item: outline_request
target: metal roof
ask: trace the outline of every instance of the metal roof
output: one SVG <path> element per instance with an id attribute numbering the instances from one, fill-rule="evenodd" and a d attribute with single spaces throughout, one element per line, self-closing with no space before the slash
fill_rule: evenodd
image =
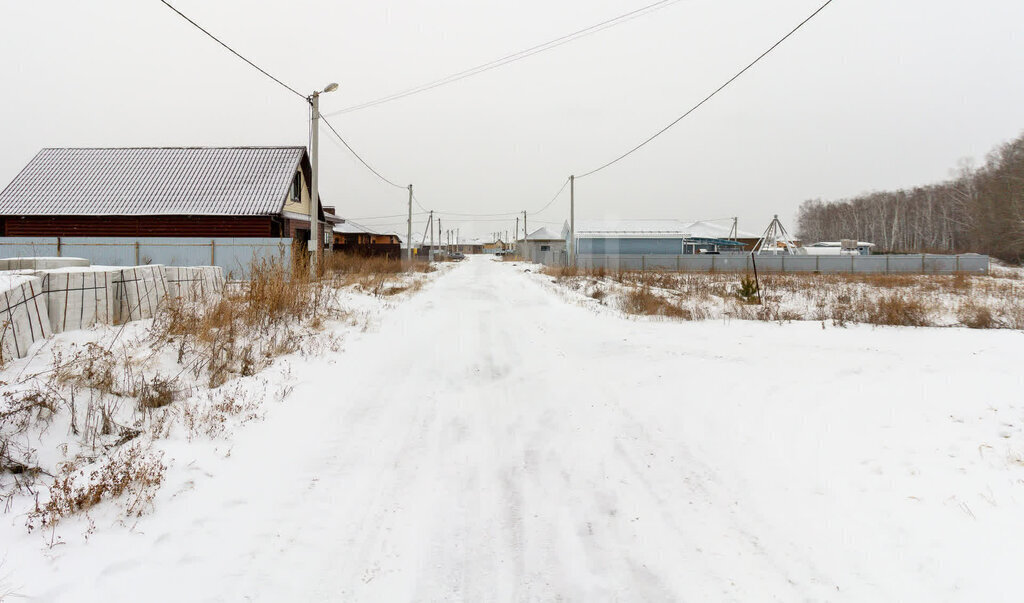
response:
<path id="1" fill-rule="evenodd" d="M 721 225 L 706 221 L 688 222 L 672 219 L 654 220 L 607 219 L 603 220 L 576 220 L 576 237 L 580 239 L 595 238 L 684 238 L 729 239 L 731 225 Z M 737 238 L 758 238 L 758 235 L 744 231 L 738 231 Z M 563 227 L 563 234 L 568 234 L 568 222 Z"/>
<path id="2" fill-rule="evenodd" d="M 565 240 L 565 238 L 555 233 L 546 227 L 542 227 L 527 236 L 527 240 L 534 241 L 548 241 Z"/>
<path id="3" fill-rule="evenodd" d="M 576 220 L 575 237 L 579 239 L 590 238 L 688 238 L 690 234 L 686 227 L 687 223 L 676 220 Z M 563 232 L 568 233 L 568 224 L 563 225 Z"/>
<path id="4" fill-rule="evenodd" d="M 225 147 L 219 148 L 48 148 L 41 150 L 0 194 L 0 215 L 263 215 L 280 213 L 293 176 L 301 167 L 305 154 L 304 147 Z"/>

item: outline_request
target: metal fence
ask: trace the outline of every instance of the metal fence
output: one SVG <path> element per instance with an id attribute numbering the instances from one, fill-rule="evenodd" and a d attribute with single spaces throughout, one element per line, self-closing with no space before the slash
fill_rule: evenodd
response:
<path id="1" fill-rule="evenodd" d="M 135 266 L 153 264 L 172 266 L 220 266 L 229 278 L 245 278 L 253 261 L 280 261 L 290 266 L 292 238 L 214 238 L 178 237 L 0 237 L 0 257 L 79 257 L 88 259 L 93 266 Z"/>
<path id="2" fill-rule="evenodd" d="M 953 274 L 957 273 L 988 274 L 989 256 L 973 254 L 949 255 L 918 254 L 908 255 L 860 255 L 838 256 L 790 255 L 758 255 L 752 258 L 750 254 L 651 255 L 609 255 L 581 254 L 576 257 L 579 268 L 602 268 L 615 271 L 624 270 L 661 270 L 695 272 L 753 272 L 755 260 L 758 272 L 816 273 L 911 274 Z"/>

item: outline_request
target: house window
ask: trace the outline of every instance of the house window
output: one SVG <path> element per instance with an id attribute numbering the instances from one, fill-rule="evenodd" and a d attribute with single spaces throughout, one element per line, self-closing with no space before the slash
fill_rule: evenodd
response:
<path id="1" fill-rule="evenodd" d="M 540 248 L 541 251 L 550 251 L 551 248 L 550 245 L 541 245 Z"/>
<path id="2" fill-rule="evenodd" d="M 301 177 L 300 173 L 296 173 L 293 178 L 290 190 L 290 197 L 292 201 L 299 201 L 301 197 Z"/>

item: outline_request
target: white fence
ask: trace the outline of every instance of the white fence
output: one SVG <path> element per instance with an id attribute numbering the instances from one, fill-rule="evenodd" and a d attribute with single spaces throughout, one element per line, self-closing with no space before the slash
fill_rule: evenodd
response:
<path id="1" fill-rule="evenodd" d="M 581 269 L 602 268 L 613 271 L 628 270 L 663 270 L 693 272 L 752 272 L 755 268 L 760 272 L 814 273 L 913 274 L 953 274 L 957 273 L 988 274 L 989 256 L 973 254 L 949 255 L 918 254 L 910 255 L 861 255 L 839 256 L 785 255 L 718 254 L 680 255 L 607 255 L 579 254 L 576 263 Z"/>
<path id="2" fill-rule="evenodd" d="M 137 266 L 151 264 L 171 266 L 220 266 L 230 278 L 245 278 L 253 261 L 274 260 L 290 265 L 292 238 L 209 238 L 187 237 L 0 237 L 0 258 L 32 257 L 76 257 L 88 259 L 93 266 Z"/>

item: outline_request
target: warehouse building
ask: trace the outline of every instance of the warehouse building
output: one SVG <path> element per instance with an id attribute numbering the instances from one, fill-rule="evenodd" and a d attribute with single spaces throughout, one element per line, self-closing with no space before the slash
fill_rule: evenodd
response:
<path id="1" fill-rule="evenodd" d="M 747 246 L 756 243 L 758 237 L 750 233 L 733 231 L 730 239 L 731 228 L 718 226 L 708 222 L 689 222 L 670 220 L 599 220 L 577 221 L 575 231 L 576 253 L 580 255 L 679 255 L 703 253 L 719 253 L 731 251 L 743 251 Z M 567 221 L 562 229 L 562 239 L 568 245 L 570 241 L 570 229 Z"/>

